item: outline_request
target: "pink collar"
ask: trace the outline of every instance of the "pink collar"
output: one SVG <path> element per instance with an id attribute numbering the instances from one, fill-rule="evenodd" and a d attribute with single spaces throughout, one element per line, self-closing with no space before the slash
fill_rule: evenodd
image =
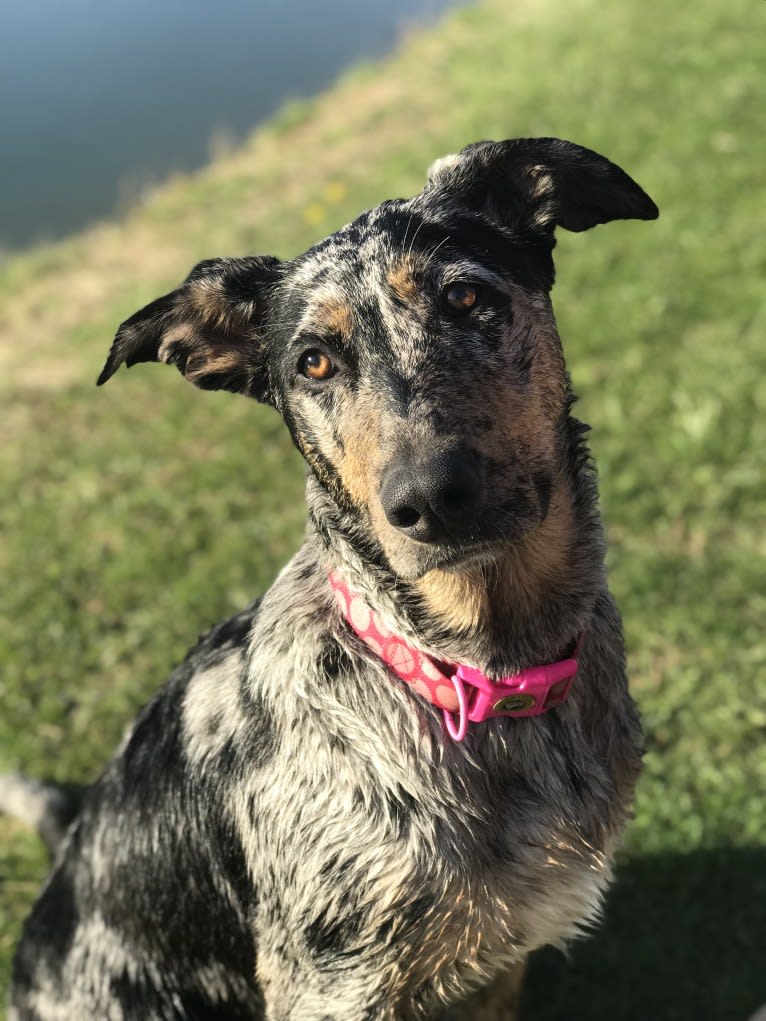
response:
<path id="1" fill-rule="evenodd" d="M 367 605 L 359 594 L 352 591 L 338 571 L 332 570 L 328 577 L 342 614 L 353 630 L 399 677 L 425 699 L 443 710 L 446 729 L 454 741 L 463 741 L 469 722 L 477 723 L 498 716 L 523 717 L 536 716 L 560 704 L 567 696 L 578 668 L 577 658 L 584 636 L 579 639 L 571 657 L 548 665 L 528 668 L 517 674 L 494 681 L 473 667 L 436 662 L 426 654 L 409 645 L 403 638 L 395 635 Z"/>

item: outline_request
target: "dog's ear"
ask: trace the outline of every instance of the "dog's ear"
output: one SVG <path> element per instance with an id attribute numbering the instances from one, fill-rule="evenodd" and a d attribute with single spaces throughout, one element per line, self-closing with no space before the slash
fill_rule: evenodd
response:
<path id="1" fill-rule="evenodd" d="M 581 231 L 615 219 L 654 219 L 659 215 L 655 203 L 623 170 L 599 154 L 570 142 L 551 138 L 473 143 L 456 155 L 441 158 L 430 169 L 426 191 L 436 190 L 453 195 L 471 208 L 482 211 L 505 226 L 525 228 L 551 234 L 557 225 L 571 231 Z"/>
<path id="2" fill-rule="evenodd" d="M 204 389 L 222 389 L 249 395 L 263 401 L 269 401 L 267 372 L 264 365 L 262 326 L 271 291 L 280 277 L 280 262 L 272 257 L 252 257 L 237 259 L 213 259 L 199 263 L 178 289 L 154 301 L 120 325 L 97 385 L 105 383 L 124 362 L 129 367 L 139 362 L 156 361 L 174 364 L 189 381 Z"/>

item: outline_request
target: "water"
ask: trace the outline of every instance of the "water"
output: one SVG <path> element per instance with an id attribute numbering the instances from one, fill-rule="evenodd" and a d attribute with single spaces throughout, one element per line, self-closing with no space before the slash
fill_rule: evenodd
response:
<path id="1" fill-rule="evenodd" d="M 193 169 L 208 161 L 214 138 L 238 139 L 288 99 L 312 95 L 331 82 L 345 65 L 392 50 L 408 25 L 428 23 L 459 0 L 217 0 L 36 0 L 32 4 L 3 0 L 0 4 L 0 249 L 13 249 L 70 233 L 130 202 L 148 185 L 162 181 L 171 171 Z"/>

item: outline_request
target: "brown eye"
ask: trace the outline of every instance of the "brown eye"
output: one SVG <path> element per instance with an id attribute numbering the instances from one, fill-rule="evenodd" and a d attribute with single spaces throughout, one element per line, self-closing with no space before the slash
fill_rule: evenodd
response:
<path id="1" fill-rule="evenodd" d="M 335 375 L 337 367 L 330 357 L 318 349 L 311 349 L 302 355 L 298 366 L 300 373 L 312 380 L 323 381 L 328 379 Z"/>
<path id="2" fill-rule="evenodd" d="M 478 300 L 478 289 L 470 283 L 457 282 L 448 286 L 443 292 L 443 301 L 446 311 L 453 316 L 465 315 L 474 308 Z"/>

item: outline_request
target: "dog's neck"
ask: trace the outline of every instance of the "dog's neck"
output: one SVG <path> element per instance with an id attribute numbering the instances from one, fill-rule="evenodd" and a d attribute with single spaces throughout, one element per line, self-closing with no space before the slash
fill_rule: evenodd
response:
<path id="1" fill-rule="evenodd" d="M 343 514 L 312 478 L 308 481 L 313 535 L 321 542 L 320 555 L 326 570 L 339 569 L 373 609 L 380 611 L 405 639 L 436 658 L 474 666 L 490 675 L 500 676 L 559 658 L 587 628 L 596 598 L 604 586 L 604 545 L 600 521 L 592 494 L 582 500 L 582 482 L 594 489 L 593 479 L 579 479 L 576 487 L 563 478 L 545 520 L 534 531 L 501 552 L 492 563 L 461 570 L 434 570 L 415 580 L 404 580 L 392 571 L 379 551 L 370 548 L 368 531 Z"/>

